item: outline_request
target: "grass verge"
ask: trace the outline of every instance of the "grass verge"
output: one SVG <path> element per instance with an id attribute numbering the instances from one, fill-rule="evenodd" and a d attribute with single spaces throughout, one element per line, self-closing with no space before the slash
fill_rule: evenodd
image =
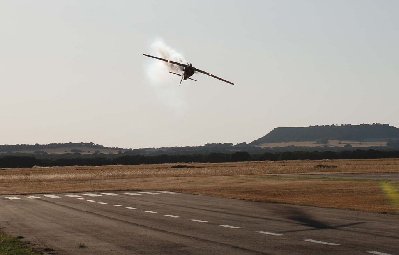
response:
<path id="1" fill-rule="evenodd" d="M 38 255 L 42 254 L 35 251 L 31 248 L 27 242 L 21 241 L 22 237 L 13 237 L 9 235 L 2 232 L 0 232 L 0 255 Z"/>

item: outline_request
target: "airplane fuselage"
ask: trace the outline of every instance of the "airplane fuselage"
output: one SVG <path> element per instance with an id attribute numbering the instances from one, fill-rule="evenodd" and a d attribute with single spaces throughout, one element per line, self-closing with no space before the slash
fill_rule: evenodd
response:
<path id="1" fill-rule="evenodd" d="M 190 63 L 186 64 L 163 58 L 149 55 L 147 54 L 143 54 L 144 56 L 166 62 L 170 65 L 172 65 L 170 69 L 176 70 L 175 72 L 171 70 L 168 72 L 174 74 L 181 77 L 180 84 L 181 84 L 183 80 L 185 80 L 189 79 L 195 81 L 197 80 L 190 78 L 195 73 L 201 73 L 209 76 L 227 83 L 233 85 L 235 84 L 231 82 L 221 78 L 217 76 L 207 72 L 194 67 Z M 177 68 L 173 67 L 174 64 Z"/>
<path id="2" fill-rule="evenodd" d="M 183 76 L 183 80 L 187 80 L 190 77 L 195 73 L 195 68 L 191 65 L 193 64 L 188 64 L 184 69 Z"/>

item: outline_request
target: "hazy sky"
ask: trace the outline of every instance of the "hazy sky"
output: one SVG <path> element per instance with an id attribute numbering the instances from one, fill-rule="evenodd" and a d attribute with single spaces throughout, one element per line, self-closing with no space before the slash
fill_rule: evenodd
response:
<path id="1" fill-rule="evenodd" d="M 354 124 L 379 122 L 399 126 L 399 1 L 378 0 L 284 1 L 180 0 L 157 1 L 43 0 L 0 0 L 0 144 L 67 142 L 90 141 L 106 145 L 133 148 L 190 145 L 201 145 L 207 142 L 251 142 L 278 126 L 305 126 L 319 124 L 350 123 Z M 198 83 L 187 81 L 178 87 L 179 77 L 171 75 L 168 82 L 160 86 L 154 86 L 146 73 L 151 61 L 140 54 L 149 52 L 151 43 L 160 37 L 196 66 L 235 82 L 237 86 L 231 86 L 197 73 Z"/>

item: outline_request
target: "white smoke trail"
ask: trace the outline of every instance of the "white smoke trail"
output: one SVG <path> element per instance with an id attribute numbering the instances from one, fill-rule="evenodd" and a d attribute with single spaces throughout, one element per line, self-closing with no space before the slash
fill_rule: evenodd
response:
<path id="1" fill-rule="evenodd" d="M 180 66 L 175 65 L 154 59 L 149 59 L 149 63 L 146 67 L 146 72 L 152 86 L 158 95 L 158 96 L 164 103 L 172 108 L 177 112 L 182 113 L 186 105 L 186 102 L 184 97 L 183 90 L 179 87 L 180 77 L 171 74 L 168 72 L 182 73 L 182 70 Z M 177 52 L 177 51 L 165 44 L 163 40 L 159 39 L 153 42 L 150 47 L 151 51 L 150 54 L 155 56 L 182 63 L 187 63 L 183 55 Z"/>
<path id="2" fill-rule="evenodd" d="M 169 72 L 182 73 L 182 67 L 172 64 L 161 61 L 154 60 L 151 64 L 147 70 L 147 73 L 151 81 L 156 82 L 163 82 L 168 81 L 170 77 Z M 182 54 L 178 53 L 177 51 L 173 49 L 169 46 L 165 44 L 163 40 L 159 39 L 152 43 L 151 48 L 151 54 L 155 56 L 181 63 L 188 63 L 185 59 Z"/>

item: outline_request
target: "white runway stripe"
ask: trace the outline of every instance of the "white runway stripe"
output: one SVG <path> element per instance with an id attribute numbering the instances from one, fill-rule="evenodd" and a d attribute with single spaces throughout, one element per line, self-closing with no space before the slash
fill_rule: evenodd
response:
<path id="1" fill-rule="evenodd" d="M 67 194 L 64 196 L 72 198 L 76 198 L 81 197 L 80 195 L 72 194 Z"/>
<path id="2" fill-rule="evenodd" d="M 164 215 L 165 217 L 178 218 L 181 216 L 173 215 Z"/>
<path id="3" fill-rule="evenodd" d="M 157 195 L 161 193 L 151 192 L 138 192 L 138 193 L 152 195 Z"/>
<path id="4" fill-rule="evenodd" d="M 123 205 L 117 204 L 113 206 L 117 207 L 121 207 Z"/>
<path id="5" fill-rule="evenodd" d="M 116 196 L 119 194 L 113 193 L 102 193 L 100 194 L 111 196 Z"/>
<path id="6" fill-rule="evenodd" d="M 93 203 L 97 201 L 92 200 L 85 200 L 88 202 L 92 202 Z"/>
<path id="7" fill-rule="evenodd" d="M 143 194 L 129 192 L 125 192 L 124 194 L 134 196 L 140 196 Z"/>
<path id="8" fill-rule="evenodd" d="M 103 196 L 101 194 L 89 193 L 85 193 L 81 195 L 83 195 L 93 197 L 98 197 Z"/>
<path id="9" fill-rule="evenodd" d="M 83 200 L 86 198 L 80 197 L 76 199 Z"/>
<path id="10" fill-rule="evenodd" d="M 154 214 L 158 213 L 155 211 L 148 211 L 150 210 L 144 212 Z"/>
<path id="11" fill-rule="evenodd" d="M 125 207 L 126 209 L 133 210 L 137 209 L 138 208 L 130 207 Z"/>
<path id="12" fill-rule="evenodd" d="M 96 202 L 103 205 L 105 205 L 109 203 L 103 202 Z"/>
<path id="13" fill-rule="evenodd" d="M 283 234 L 271 232 L 263 231 L 257 231 L 258 233 L 267 235 L 278 236 L 282 236 Z"/>
<path id="14" fill-rule="evenodd" d="M 165 194 L 178 194 L 176 192 L 166 191 L 157 191 L 157 192 Z"/>
<path id="15" fill-rule="evenodd" d="M 303 241 L 310 242 L 320 244 L 333 246 L 337 246 L 341 244 L 327 242 L 318 240 L 310 239 L 306 239 Z"/>
<path id="16" fill-rule="evenodd" d="M 39 199 L 42 197 L 32 195 L 31 196 L 27 196 L 28 199 Z"/>
<path id="17" fill-rule="evenodd" d="M 221 227 L 235 229 L 242 228 L 240 227 L 228 225 L 218 225 Z"/>
<path id="18" fill-rule="evenodd" d="M 22 198 L 20 198 L 15 196 L 11 196 L 9 197 L 5 197 L 6 199 L 13 200 L 18 200 Z"/>
<path id="19" fill-rule="evenodd" d="M 191 221 L 196 222 L 203 223 L 207 223 L 209 222 L 205 220 L 191 219 Z"/>
<path id="20" fill-rule="evenodd" d="M 377 255 L 392 255 L 388 253 L 386 253 L 375 251 L 367 251 L 367 253 Z"/>
<path id="21" fill-rule="evenodd" d="M 53 198 L 51 199 L 60 198 L 59 196 L 50 194 L 46 194 L 48 195 L 44 195 L 44 197 Z"/>

